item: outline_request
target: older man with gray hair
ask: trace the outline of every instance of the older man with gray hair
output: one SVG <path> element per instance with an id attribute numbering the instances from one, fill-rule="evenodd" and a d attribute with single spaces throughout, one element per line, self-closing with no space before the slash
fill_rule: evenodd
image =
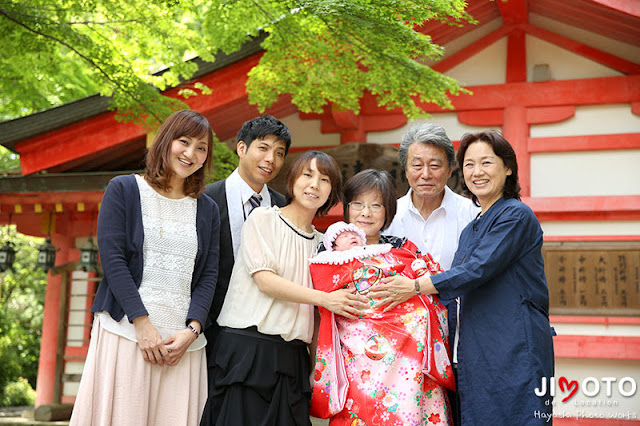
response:
<path id="1" fill-rule="evenodd" d="M 397 211 L 392 223 L 385 234 L 408 238 L 424 253 L 428 252 L 438 261 L 445 270 L 450 269 L 460 234 L 466 225 L 481 212 L 470 200 L 453 192 L 446 184 L 452 173 L 456 162 L 453 144 L 442 127 L 432 123 L 421 123 L 413 126 L 404 134 L 398 155 L 405 172 L 410 188 L 407 194 L 398 200 Z"/>

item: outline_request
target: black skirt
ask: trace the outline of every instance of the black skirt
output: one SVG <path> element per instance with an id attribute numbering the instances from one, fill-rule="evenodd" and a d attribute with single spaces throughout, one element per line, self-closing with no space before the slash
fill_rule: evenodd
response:
<path id="1" fill-rule="evenodd" d="M 213 370 L 209 370 L 213 375 L 212 385 L 210 389 L 208 413 L 211 417 L 211 424 L 224 426 L 229 425 L 260 425 L 267 426 L 310 425 L 309 411 L 311 394 L 310 380 L 310 362 L 307 344 L 299 340 L 287 342 L 279 336 L 267 335 L 258 332 L 255 326 L 245 329 L 222 328 L 213 348 L 215 352 L 215 366 Z"/>

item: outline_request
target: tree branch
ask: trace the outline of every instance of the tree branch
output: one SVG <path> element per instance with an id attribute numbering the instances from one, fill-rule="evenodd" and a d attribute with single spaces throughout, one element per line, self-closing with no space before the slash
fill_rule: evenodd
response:
<path id="1" fill-rule="evenodd" d="M 62 40 L 55 37 L 32 28 L 20 21 L 16 19 L 3 9 L 0 9 L 0 15 L 4 16 L 11 21 L 31 32 L 51 40 L 66 47 L 75 53 L 99 71 L 104 77 L 137 103 L 142 106 L 145 111 L 151 116 L 155 118 L 158 122 L 162 122 L 162 119 L 155 114 L 133 93 L 124 87 L 110 76 L 101 66 L 69 44 Z"/>

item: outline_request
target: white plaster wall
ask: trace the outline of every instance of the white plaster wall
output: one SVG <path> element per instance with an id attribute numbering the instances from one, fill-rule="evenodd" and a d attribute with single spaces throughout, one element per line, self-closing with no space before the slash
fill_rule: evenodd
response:
<path id="1" fill-rule="evenodd" d="M 400 128 L 392 130 L 380 132 L 369 132 L 367 135 L 367 143 L 393 144 L 398 144 L 402 141 L 402 136 L 409 128 L 415 124 L 423 122 L 428 122 L 435 123 L 443 127 L 451 140 L 459 140 L 465 132 L 471 132 L 486 129 L 486 127 L 481 127 L 471 126 L 458 122 L 457 113 L 453 112 L 451 113 L 438 113 L 432 114 L 431 118 L 418 120 L 410 121 L 404 126 Z"/>
<path id="2" fill-rule="evenodd" d="M 64 374 L 82 374 L 84 366 L 84 362 L 77 362 L 66 362 L 64 368 Z M 78 394 L 79 382 L 63 382 L 63 390 L 62 392 L 63 396 L 75 396 Z"/>
<path id="3" fill-rule="evenodd" d="M 70 285 L 69 309 L 86 309 L 87 297 L 86 298 L 88 282 L 86 281 L 88 273 L 81 271 L 75 271 L 71 274 Z M 67 334 L 67 339 L 83 339 L 85 328 L 80 325 L 84 325 L 86 312 L 82 311 L 69 311 Z M 84 344 L 78 340 L 69 340 L 66 346 L 72 346 L 79 347 Z"/>
<path id="4" fill-rule="evenodd" d="M 548 153 L 536 153 L 531 155 L 531 197 L 591 196 L 640 195 L 640 149 L 629 150 L 591 151 Z"/>
<path id="5" fill-rule="evenodd" d="M 550 69 L 551 80 L 579 79 L 618 76 L 623 75 L 622 73 L 567 50 L 532 36 L 527 35 L 526 40 L 527 74 L 527 80 L 532 82 L 532 72 L 535 64 L 548 64 Z"/>
<path id="6" fill-rule="evenodd" d="M 495 84 L 503 84 L 506 80 L 506 62 L 507 38 L 504 37 L 491 45 L 449 70 L 445 74 L 459 81 L 462 86 L 486 85 Z"/>
<path id="7" fill-rule="evenodd" d="M 608 236 L 623 235 L 640 235 L 640 221 L 632 220 L 616 220 L 614 221 L 542 221 L 541 226 L 545 236 L 597 236 L 604 235 Z"/>
<path id="8" fill-rule="evenodd" d="M 640 336 L 640 325 L 630 324 L 596 324 L 574 323 L 552 323 L 552 325 L 558 335 L 602 336 Z"/>
<path id="9" fill-rule="evenodd" d="M 578 381 L 578 392 L 565 402 L 561 400 L 569 395 L 569 391 L 562 392 L 557 383 L 554 404 L 554 415 L 557 419 L 565 417 L 574 417 L 578 415 L 583 418 L 608 419 L 614 418 L 640 421 L 640 389 L 636 389 L 635 394 L 627 397 L 620 394 L 618 387 L 619 381 L 625 377 L 630 377 L 636 382 L 636 387 L 640 386 L 640 365 L 639 361 L 556 358 L 555 363 L 555 372 L 556 384 L 560 377 L 564 377 L 570 382 L 574 380 Z M 593 377 L 599 382 L 600 390 L 598 394 L 590 397 L 583 393 L 583 379 Z M 600 380 L 604 377 L 612 377 L 617 380 L 612 383 L 610 396 L 607 396 L 606 383 Z M 625 384 L 623 391 L 627 394 L 630 390 L 629 384 Z M 587 384 L 588 392 L 594 390 L 593 384 Z"/>
<path id="10" fill-rule="evenodd" d="M 323 134 L 321 131 L 321 124 L 320 120 L 304 120 L 300 119 L 298 113 L 296 113 L 279 119 L 289 128 L 292 138 L 292 147 L 332 146 L 340 144 L 340 133 L 331 133 Z"/>
<path id="11" fill-rule="evenodd" d="M 620 57 L 635 63 L 640 63 L 640 47 L 636 46 L 613 39 L 569 25 L 535 14 L 529 13 L 529 22 L 534 25 L 547 30 L 580 42 L 603 51 Z"/>
<path id="12" fill-rule="evenodd" d="M 578 106 L 575 110 L 575 115 L 569 119 L 561 122 L 555 123 L 532 125 L 530 129 L 530 137 L 544 137 L 605 134 L 635 133 L 640 132 L 640 116 L 636 115 L 632 113 L 630 104 L 610 104 L 606 105 Z"/>
<path id="13" fill-rule="evenodd" d="M 502 18 L 497 18 L 459 37 L 444 45 L 443 44 L 444 53 L 441 59 L 444 59 L 452 55 L 471 44 L 479 40 L 502 26 Z M 438 62 L 434 60 L 428 60 L 424 62 L 430 66 L 431 66 Z"/>

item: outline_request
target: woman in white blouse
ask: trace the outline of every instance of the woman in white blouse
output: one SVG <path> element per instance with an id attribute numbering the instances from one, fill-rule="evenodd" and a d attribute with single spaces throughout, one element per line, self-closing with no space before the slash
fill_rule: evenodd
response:
<path id="1" fill-rule="evenodd" d="M 217 276 L 220 219 L 217 205 L 204 194 L 204 171 L 211 161 L 212 131 L 206 118 L 196 112 L 187 110 L 174 113 L 161 126 L 147 155 L 145 175 L 118 176 L 109 183 L 102 201 L 98 221 L 98 243 L 104 275 L 92 307 L 95 316 L 88 353 L 70 425 L 90 426 L 95 425 L 198 425 L 207 396 L 205 337 L 201 335 L 214 292 Z"/>
<path id="2" fill-rule="evenodd" d="M 325 214 L 340 200 L 342 183 L 340 171 L 334 159 L 322 152 L 308 151 L 297 158 L 292 165 L 286 178 L 288 206 L 282 207 L 259 207 L 252 212 L 243 226 L 240 249 L 232 274 L 228 292 L 217 322 L 222 328 L 213 350 L 217 353 L 212 394 L 213 412 L 218 413 L 215 425 L 292 425 L 309 424 L 310 376 L 310 361 L 307 347 L 312 339 L 314 328 L 314 305 L 322 306 L 335 313 L 351 318 L 357 317 L 366 306 L 366 299 L 347 290 L 330 293 L 313 290 L 307 259 L 314 255 L 322 236 L 311 224 L 315 216 Z"/>

